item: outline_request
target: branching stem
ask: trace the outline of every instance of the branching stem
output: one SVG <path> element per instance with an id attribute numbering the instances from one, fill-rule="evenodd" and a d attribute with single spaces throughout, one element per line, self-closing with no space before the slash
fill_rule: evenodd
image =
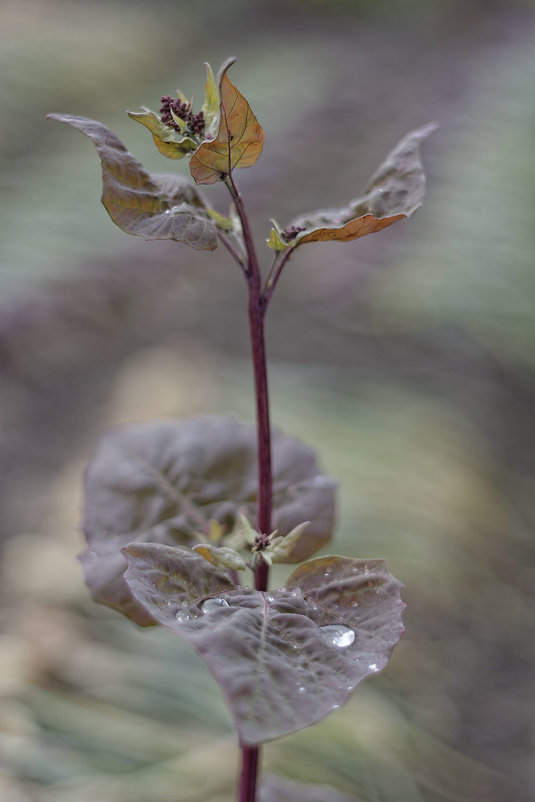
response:
<path id="1" fill-rule="evenodd" d="M 247 263 L 243 269 L 247 280 L 248 292 L 248 311 L 255 390 L 258 455 L 258 503 L 256 527 L 260 533 L 267 534 L 271 531 L 272 492 L 271 444 L 268 383 L 264 328 L 264 319 L 266 307 L 266 297 L 262 287 L 262 278 L 249 222 L 243 200 L 231 173 L 224 179 L 234 202 L 236 210 L 241 222 L 247 259 Z M 260 751 L 259 747 L 242 745 L 242 771 L 240 785 L 239 802 L 255 802 Z M 262 591 L 268 590 L 269 565 L 263 560 L 259 560 L 255 570 L 255 589 Z"/>
<path id="2" fill-rule="evenodd" d="M 269 276 L 262 294 L 264 310 L 267 308 L 283 269 L 286 263 L 293 252 L 296 246 L 290 246 L 287 250 L 283 252 L 278 264 L 274 264 Z"/>

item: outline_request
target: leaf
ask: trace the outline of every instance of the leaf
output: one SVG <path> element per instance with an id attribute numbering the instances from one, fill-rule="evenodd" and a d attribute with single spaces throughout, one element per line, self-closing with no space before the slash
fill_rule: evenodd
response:
<path id="1" fill-rule="evenodd" d="M 126 565 L 120 549 L 133 541 L 159 543 L 192 547 L 199 542 L 198 530 L 209 531 L 212 519 L 222 524 L 225 536 L 230 538 L 238 513 L 243 510 L 250 520 L 255 520 L 257 484 L 256 429 L 230 418 L 208 416 L 176 421 L 171 420 L 131 425 L 112 430 L 102 437 L 87 468 L 85 486 L 84 530 L 88 546 L 81 558 L 87 583 L 95 600 L 119 610 L 141 625 L 154 623 L 132 598 L 123 578 Z M 313 521 L 285 561 L 297 562 L 313 554 L 330 539 L 334 520 L 334 495 L 336 482 L 319 473 L 313 450 L 275 431 L 272 437 L 274 512 L 272 525 L 285 535 L 308 516 Z M 216 545 L 227 546 L 224 539 Z"/>
<path id="2" fill-rule="evenodd" d="M 192 550 L 199 554 L 207 561 L 213 565 L 227 568 L 238 571 L 245 570 L 247 565 L 236 550 L 228 547 L 217 547 L 211 544 L 202 543 L 194 546 Z"/>
<path id="3" fill-rule="evenodd" d="M 273 219 L 271 221 L 273 226 L 270 232 L 270 237 L 266 241 L 269 248 L 276 251 L 284 251 L 289 247 L 290 243 L 285 241 L 282 237 L 282 231 L 277 221 Z"/>
<path id="4" fill-rule="evenodd" d="M 69 124 L 89 137 L 95 145 L 101 161 L 103 185 L 102 202 L 114 223 L 127 233 L 148 239 L 168 239 L 184 242 L 194 248 L 212 250 L 216 248 L 218 243 L 216 228 L 207 215 L 204 204 L 195 187 L 181 176 L 171 176 L 149 175 L 140 164 L 109 129 L 99 122 L 82 117 L 52 114 L 48 118 Z"/>
<path id="5" fill-rule="evenodd" d="M 220 78 L 220 115 L 219 128 L 216 138 L 212 140 L 205 140 L 191 158 L 190 172 L 197 184 L 211 184 L 217 182 L 223 175 L 230 174 L 234 168 L 252 166 L 257 160 L 263 148 L 264 133 L 246 100 L 228 78 L 226 72 L 235 60 L 231 60 L 224 65 Z"/>
<path id="6" fill-rule="evenodd" d="M 202 109 L 205 122 L 205 129 L 207 133 L 215 135 L 218 120 L 220 103 L 218 88 L 211 66 L 207 63 L 205 63 L 207 73 L 207 77 L 205 87 L 205 102 Z"/>
<path id="7" fill-rule="evenodd" d="M 133 120 L 145 126 L 152 134 L 154 142 L 160 153 L 169 158 L 176 160 L 181 159 L 195 151 L 198 146 L 198 142 L 183 133 L 177 131 L 161 122 L 160 118 L 152 111 L 146 107 L 142 107 L 144 112 L 133 112 L 127 111 L 128 116 Z M 180 118 L 176 118 L 177 125 Z"/>
<path id="8" fill-rule="evenodd" d="M 336 240 L 342 242 L 347 242 L 381 230 L 404 218 L 409 217 L 422 205 L 425 189 L 425 176 L 420 158 L 419 147 L 421 142 L 438 127 L 435 123 L 430 123 L 404 137 L 390 153 L 371 178 L 363 197 L 353 200 L 346 208 L 323 210 L 301 216 L 289 224 L 288 229 L 301 229 L 295 240 L 295 245 L 311 242 Z"/>
<path id="9" fill-rule="evenodd" d="M 194 552 L 160 545 L 131 543 L 124 551 L 129 565 L 125 577 L 133 595 L 152 618 L 188 640 L 202 656 L 225 693 L 242 743 L 251 745 L 265 742 L 301 729 L 318 721 L 345 702 L 361 680 L 383 668 L 402 633 L 401 612 L 404 606 L 399 597 L 400 584 L 389 574 L 383 560 L 361 561 L 349 558 L 329 557 L 311 560 L 293 573 L 286 588 L 266 593 L 241 587 L 227 589 L 228 580 Z"/>
<path id="10" fill-rule="evenodd" d="M 311 522 L 307 521 L 300 524 L 296 527 L 284 537 L 276 537 L 272 539 L 267 549 L 263 552 L 263 556 L 268 558 L 269 564 L 281 562 L 286 562 L 288 557 L 296 547 L 299 541 L 303 536 L 306 537 L 305 530 Z"/>
<path id="11" fill-rule="evenodd" d="M 345 796 L 329 786 L 296 782 L 273 774 L 267 774 L 262 780 L 260 785 L 259 802 L 358 802 L 355 798 Z"/>

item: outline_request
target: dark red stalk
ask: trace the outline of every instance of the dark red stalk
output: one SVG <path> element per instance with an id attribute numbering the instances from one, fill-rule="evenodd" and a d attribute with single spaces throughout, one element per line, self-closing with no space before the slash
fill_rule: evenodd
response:
<path id="1" fill-rule="evenodd" d="M 239 191 L 231 175 L 227 175 L 225 182 L 232 196 L 237 213 L 241 221 L 245 248 L 247 255 L 247 265 L 244 271 L 247 280 L 248 292 L 248 312 L 255 388 L 258 456 L 258 504 L 256 528 L 261 534 L 269 534 L 271 530 L 272 496 L 271 441 L 268 386 L 264 331 L 265 300 L 262 290 L 262 279 L 247 214 Z M 259 747 L 242 745 L 242 772 L 241 776 L 239 802 L 255 802 L 260 752 Z M 255 573 L 255 589 L 262 591 L 267 590 L 269 567 L 263 559 L 259 558 Z"/>

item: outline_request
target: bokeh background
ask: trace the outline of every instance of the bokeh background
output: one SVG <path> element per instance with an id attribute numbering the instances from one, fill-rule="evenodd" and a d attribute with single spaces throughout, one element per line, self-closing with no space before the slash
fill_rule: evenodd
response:
<path id="1" fill-rule="evenodd" d="M 89 600 L 77 562 L 82 472 L 97 434 L 108 425 L 157 417 L 228 411 L 253 420 L 252 390 L 242 276 L 222 247 L 210 255 L 183 246 L 128 237 L 112 225 L 100 203 L 100 170 L 92 144 L 73 130 L 45 120 L 46 112 L 68 112 L 101 119 L 154 173 L 188 169 L 157 154 L 149 134 L 124 115 L 180 88 L 201 98 L 205 59 L 215 67 L 230 54 L 239 58 L 231 74 L 266 130 L 266 148 L 257 166 L 238 175 L 261 246 L 272 215 L 284 223 L 302 211 L 344 203 L 360 193 L 377 164 L 405 132 L 435 118 L 442 126 L 422 147 L 429 181 L 425 206 L 413 219 L 356 243 L 307 246 L 288 264 L 268 317 L 273 419 L 283 429 L 317 447 L 325 471 L 341 480 L 336 540 L 329 551 L 361 557 L 386 557 L 392 572 L 406 584 L 406 634 L 384 673 L 362 684 L 347 705 L 316 726 L 270 745 L 265 749 L 265 768 L 297 780 L 329 784 L 359 802 L 497 802 L 535 799 L 534 729 L 535 465 L 535 8 L 525 0 L 405 0 L 297 0 L 151 1 L 2 0 L 0 4 L 0 220 L 0 484 L 2 559 L 0 636 L 0 797 L 7 802 L 221 802 L 234 799 L 238 755 L 226 706 L 213 680 L 193 651 L 164 631 L 143 631 Z M 228 206 L 220 186 L 207 190 L 213 203 Z"/>

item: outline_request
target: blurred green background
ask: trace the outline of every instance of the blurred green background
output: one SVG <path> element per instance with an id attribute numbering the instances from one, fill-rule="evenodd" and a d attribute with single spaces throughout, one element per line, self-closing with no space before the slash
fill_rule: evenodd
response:
<path id="1" fill-rule="evenodd" d="M 104 426 L 122 422 L 202 412 L 232 412 L 252 421 L 253 412 L 243 280 L 223 248 L 206 255 L 175 244 L 129 238 L 111 224 L 100 203 L 100 170 L 92 144 L 73 130 L 45 120 L 46 112 L 67 112 L 101 119 L 154 173 L 188 169 L 157 154 L 149 134 L 124 115 L 180 88 L 201 98 L 206 59 L 215 67 L 230 54 L 239 58 L 231 74 L 266 130 L 266 146 L 257 166 L 238 175 L 261 247 L 272 215 L 284 223 L 302 211 L 344 203 L 359 194 L 378 163 L 405 132 L 435 118 L 442 126 L 422 148 L 429 181 L 425 206 L 413 219 L 356 243 L 303 247 L 287 267 L 267 319 L 275 424 L 318 448 L 325 471 L 341 480 L 337 535 L 330 551 L 366 558 L 382 556 L 405 585 L 407 633 L 383 674 L 362 684 L 348 704 L 318 725 L 265 748 L 265 767 L 298 780 L 330 784 L 359 802 L 497 802 L 535 799 L 534 725 L 535 467 L 535 9 L 530 1 L 306 0 L 151 1 L 1 0 L 0 7 L 0 174 L 0 440 L 2 565 L 0 627 L 0 798 L 9 802 L 226 802 L 234 798 L 238 756 L 224 700 L 197 655 L 167 632 L 142 630 L 89 600 L 77 563 L 82 473 L 95 438 Z M 221 187 L 214 187 L 209 200 L 228 206 Z"/>

